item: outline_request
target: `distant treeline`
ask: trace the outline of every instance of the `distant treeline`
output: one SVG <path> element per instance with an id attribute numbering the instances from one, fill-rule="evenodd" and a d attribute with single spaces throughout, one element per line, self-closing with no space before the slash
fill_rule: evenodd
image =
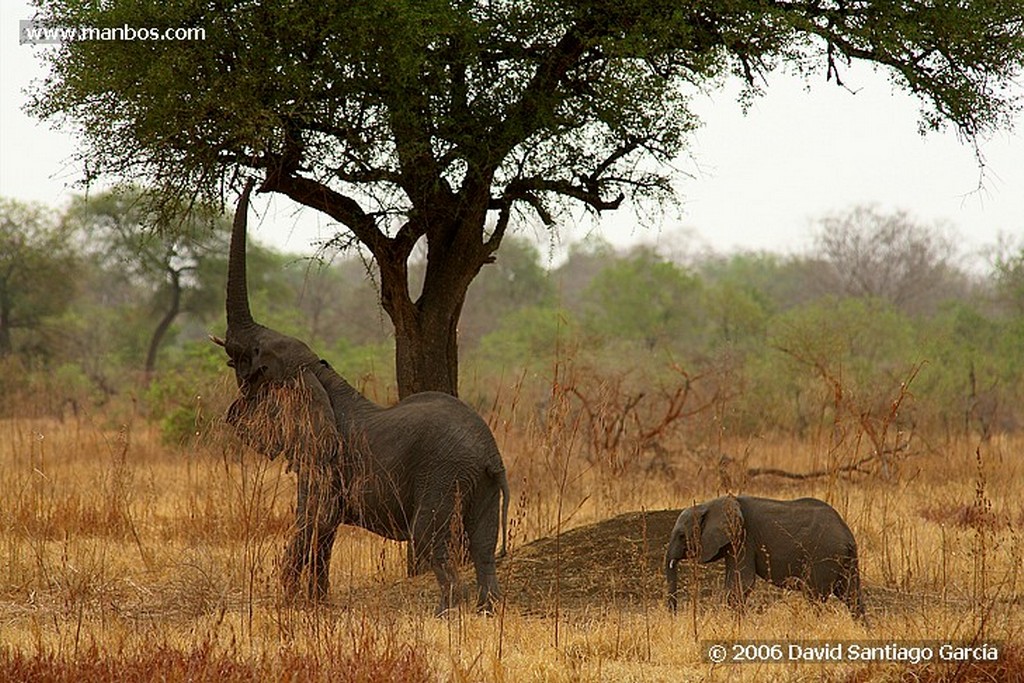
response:
<path id="1" fill-rule="evenodd" d="M 557 385 L 591 421 L 590 438 L 616 439 L 630 432 L 646 448 L 669 423 L 700 425 L 736 434 L 796 433 L 835 428 L 845 420 L 879 420 L 887 427 L 986 437 L 1024 427 L 1024 242 L 992 245 L 984 267 L 967 268 L 951 231 L 919 223 L 906 214 L 858 207 L 820 221 L 808 252 L 791 256 L 765 252 L 706 253 L 674 258 L 659 248 L 641 245 L 622 252 L 595 238 L 570 246 L 566 259 L 552 266 L 538 245 L 517 236 L 507 237 L 494 264 L 485 267 L 470 288 L 459 328 L 463 397 L 485 410 L 510 395 L 542 415 Z M 227 225 L 223 217 L 212 214 L 169 229 L 148 224 L 128 193 L 75 201 L 64 213 L 8 200 L 0 201 L 0 406 L 3 415 L 65 415 L 132 399 L 176 437 L 196 432 L 196 397 L 224 384 L 229 372 L 207 334 L 222 334 Z M 393 396 L 393 346 L 389 319 L 379 309 L 373 264 L 351 252 L 311 261 L 254 244 L 249 250 L 249 275 L 256 317 L 277 329 L 304 338 L 357 385 L 382 402 Z"/>

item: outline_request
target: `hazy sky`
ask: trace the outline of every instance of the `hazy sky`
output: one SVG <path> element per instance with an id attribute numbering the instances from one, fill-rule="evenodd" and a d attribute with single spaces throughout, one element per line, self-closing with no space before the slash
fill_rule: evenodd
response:
<path id="1" fill-rule="evenodd" d="M 628 209 L 606 215 L 597 230 L 616 245 L 645 240 L 675 248 L 685 231 L 692 235 L 688 248 L 701 244 L 722 252 L 740 248 L 793 252 L 808 244 L 814 219 L 862 203 L 874 203 L 887 210 L 904 209 L 921 222 L 946 222 L 960 237 L 965 253 L 995 242 L 1000 233 L 1020 240 L 1024 234 L 1024 119 L 1012 133 L 1001 132 L 983 144 L 987 164 L 983 177 L 970 147 L 959 143 L 953 131 L 921 137 L 917 132 L 917 102 L 891 86 L 885 75 L 863 66 L 847 74 L 844 81 L 856 94 L 826 82 L 823 74 L 807 84 L 779 73 L 770 79 L 766 94 L 744 115 L 736 99 L 738 83 L 693 102 L 705 125 L 693 136 L 688 156 L 680 160 L 677 187 L 682 198 L 681 210 L 664 216 L 657 227 L 641 227 Z M 69 163 L 75 139 L 27 117 L 21 110 L 29 83 L 45 75 L 36 56 L 40 49 L 18 44 L 18 20 L 32 16 L 27 2 L 0 1 L 0 195 L 63 207 L 81 173 Z M 262 218 L 254 232 L 258 240 L 295 252 L 310 252 L 310 241 L 333 234 L 332 222 L 283 198 L 265 199 L 255 205 Z M 575 239 L 593 228 L 587 219 L 560 229 L 561 241 Z"/>

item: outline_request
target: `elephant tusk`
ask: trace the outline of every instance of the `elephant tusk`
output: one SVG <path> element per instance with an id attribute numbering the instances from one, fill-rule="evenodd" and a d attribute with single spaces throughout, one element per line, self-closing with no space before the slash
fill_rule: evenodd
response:
<path id="1" fill-rule="evenodd" d="M 677 562 L 677 559 L 673 558 L 674 559 L 670 559 L 668 563 L 668 567 L 670 570 L 674 569 Z"/>
<path id="2" fill-rule="evenodd" d="M 225 340 L 220 338 L 213 335 L 208 335 L 210 341 L 214 343 L 219 346 L 224 347 L 225 345 Z"/>

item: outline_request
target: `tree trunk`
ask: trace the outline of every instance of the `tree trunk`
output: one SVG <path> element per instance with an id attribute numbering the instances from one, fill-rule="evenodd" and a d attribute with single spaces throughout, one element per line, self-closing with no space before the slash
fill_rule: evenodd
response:
<path id="1" fill-rule="evenodd" d="M 13 349 L 9 323 L 5 312 L 0 312 L 0 357 L 8 355 L 12 353 Z"/>
<path id="2" fill-rule="evenodd" d="M 156 360 L 159 348 L 168 330 L 180 311 L 181 294 L 180 273 L 174 270 L 169 270 L 171 285 L 171 304 L 160 321 L 151 338 L 145 363 L 144 372 L 147 384 L 155 369 Z"/>
<path id="3" fill-rule="evenodd" d="M 459 242 L 448 240 L 436 240 L 428 244 L 427 264 L 422 293 L 414 302 L 409 294 L 407 265 L 404 258 L 394 260 L 378 257 L 381 274 L 382 305 L 394 324 L 396 345 L 396 377 L 400 399 L 425 391 L 440 391 L 458 397 L 458 324 L 468 288 L 484 263 L 490 260 L 489 253 L 479 241 L 470 239 Z M 459 234 L 454 225 L 448 234 Z M 472 234 L 476 231 L 462 230 L 462 235 Z"/>
<path id="4" fill-rule="evenodd" d="M 439 391 L 458 396 L 458 323 L 469 282 L 479 269 L 470 265 L 472 260 L 449 259 L 440 269 L 448 286 L 435 288 L 425 284 L 424 291 L 414 303 L 408 295 L 407 281 L 404 277 L 398 281 L 383 276 L 387 269 L 382 265 L 382 303 L 394 326 L 396 347 L 396 377 L 400 399 L 424 391 Z M 437 266 L 431 266 L 428 258 L 428 280 L 437 276 L 429 271 L 439 271 Z"/>
<path id="5" fill-rule="evenodd" d="M 459 193 L 453 195 L 444 181 L 426 183 L 433 191 L 409 193 L 416 208 L 408 215 L 408 222 L 390 237 L 379 231 L 374 214 L 364 213 L 355 201 L 313 180 L 277 171 L 269 171 L 260 191 L 281 192 L 297 202 L 324 212 L 344 225 L 371 251 L 380 270 L 381 305 L 394 324 L 396 343 L 396 376 L 400 399 L 425 391 L 439 391 L 458 396 L 458 322 L 469 285 L 500 244 L 504 226 L 485 237 L 484 229 L 490 207 L 490 184 L 494 170 L 479 170 Z M 414 300 L 409 292 L 408 260 L 416 243 L 425 236 L 427 246 L 427 264 L 422 293 Z"/>
<path id="6" fill-rule="evenodd" d="M 416 305 L 412 305 L 402 314 L 394 318 L 396 349 L 396 376 L 400 399 L 424 391 L 440 391 L 458 396 L 458 353 L 457 326 L 461 305 L 454 312 L 450 306 L 446 306 L 447 311 L 421 311 Z"/>

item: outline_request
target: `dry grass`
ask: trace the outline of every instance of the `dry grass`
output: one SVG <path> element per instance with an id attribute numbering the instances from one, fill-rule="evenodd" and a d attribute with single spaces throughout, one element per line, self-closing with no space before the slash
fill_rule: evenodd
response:
<path id="1" fill-rule="evenodd" d="M 306 607 L 281 604 L 276 569 L 287 535 L 295 484 L 282 465 L 252 456 L 219 431 L 188 453 L 165 448 L 145 422 L 113 429 L 94 422 L 0 421 L 0 680 L 36 681 L 437 680 L 577 681 L 632 680 L 1024 680 L 1024 577 L 1020 576 L 1024 549 L 1024 438 L 955 443 L 906 453 L 887 476 L 824 477 L 801 481 L 770 477 L 743 478 L 743 466 L 811 472 L 857 457 L 859 444 L 842 449 L 782 438 L 740 442 L 722 438 L 715 449 L 734 458 L 696 457 L 681 444 L 667 444 L 655 467 L 635 452 L 609 466 L 583 455 L 585 422 L 568 411 L 550 410 L 544 424 L 510 410 L 492 416 L 513 489 L 511 554 L 499 568 L 506 599 L 492 619 L 463 611 L 441 620 L 431 616 L 436 597 L 432 576 L 404 579 L 404 548 L 356 529 L 345 529 L 336 542 L 330 606 Z M 675 618 L 665 611 L 656 566 L 669 514 L 627 517 L 587 527 L 629 511 L 675 509 L 727 491 L 784 497 L 811 495 L 828 500 L 846 517 L 858 539 L 868 603 L 868 623 L 855 622 L 838 602 L 814 606 L 800 596 L 759 587 L 746 613 L 736 613 L 719 604 L 719 569 L 707 575 Z M 704 660 L 701 642 L 718 639 L 957 641 L 1000 641 L 1004 657 L 988 667 L 833 664 L 712 665 Z"/>

